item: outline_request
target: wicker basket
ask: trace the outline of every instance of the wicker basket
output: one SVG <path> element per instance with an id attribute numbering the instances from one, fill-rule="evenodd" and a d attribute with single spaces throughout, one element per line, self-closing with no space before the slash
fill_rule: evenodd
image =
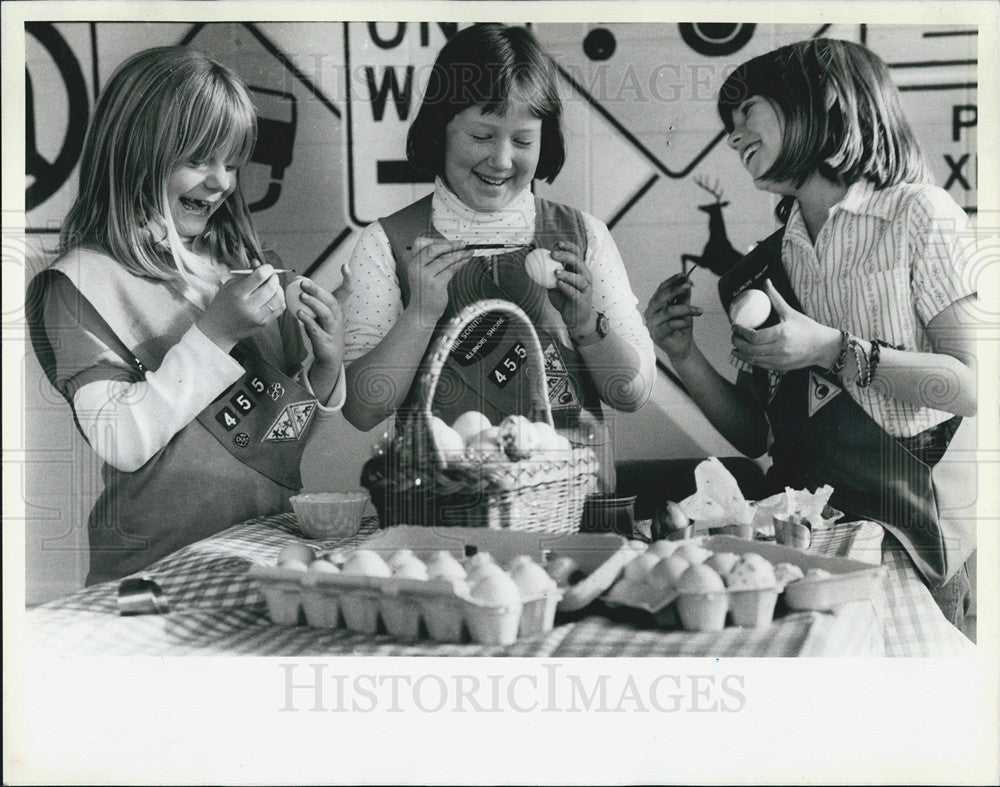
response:
<path id="1" fill-rule="evenodd" d="M 431 426 L 433 398 L 444 364 L 461 331 L 480 315 L 506 311 L 527 328 L 526 342 L 528 353 L 524 370 L 531 382 L 529 412 L 524 413 L 529 419 L 554 425 L 548 400 L 543 354 L 533 325 L 521 309 L 509 302 L 495 299 L 478 301 L 457 314 L 438 337 L 422 364 L 419 380 L 419 407 L 398 428 L 398 433 L 384 454 L 369 460 L 362 473 L 361 483 L 368 489 L 384 526 L 407 524 L 503 528 L 541 532 L 568 533 L 579 531 L 586 496 L 596 487 L 597 459 L 590 446 L 575 446 L 561 458 L 528 459 L 520 461 L 480 462 L 446 456 L 435 443 Z"/>

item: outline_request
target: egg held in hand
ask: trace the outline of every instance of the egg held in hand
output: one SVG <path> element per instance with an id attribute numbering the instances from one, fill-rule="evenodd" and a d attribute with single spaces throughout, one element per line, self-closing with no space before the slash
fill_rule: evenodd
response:
<path id="1" fill-rule="evenodd" d="M 553 259 L 551 252 L 547 249 L 537 248 L 528 253 L 525 260 L 525 267 L 528 274 L 536 283 L 547 289 L 554 289 L 557 285 L 556 271 L 565 270 L 562 264 Z"/>
<path id="2" fill-rule="evenodd" d="M 770 299 L 766 293 L 758 289 L 748 289 L 737 296 L 732 303 L 729 310 L 729 316 L 732 324 L 751 330 L 757 329 L 767 321 L 771 313 L 772 306 Z"/>

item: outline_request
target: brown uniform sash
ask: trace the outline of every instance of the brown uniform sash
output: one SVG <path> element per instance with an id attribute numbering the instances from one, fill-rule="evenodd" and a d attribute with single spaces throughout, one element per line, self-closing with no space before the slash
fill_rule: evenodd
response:
<path id="1" fill-rule="evenodd" d="M 785 487 L 814 489 L 828 483 L 835 489 L 830 504 L 855 517 L 879 521 L 900 540 L 927 581 L 932 587 L 943 583 L 964 563 L 975 547 L 975 522 L 948 515 L 974 499 L 974 475 L 956 459 L 958 441 L 952 440 L 961 421 L 957 416 L 925 432 L 919 439 L 896 439 L 881 428 L 834 378 L 815 366 L 782 374 L 777 382 L 767 370 L 754 368 L 753 378 L 758 397 L 764 405 L 772 436 L 770 452 L 774 463 L 768 473 L 768 484 L 775 493 Z M 720 297 L 726 309 L 745 283 L 762 288 L 766 277 L 793 308 L 803 312 L 781 261 L 782 230 L 766 239 L 719 281 Z M 932 451 L 913 450 L 917 445 L 938 446 Z"/>

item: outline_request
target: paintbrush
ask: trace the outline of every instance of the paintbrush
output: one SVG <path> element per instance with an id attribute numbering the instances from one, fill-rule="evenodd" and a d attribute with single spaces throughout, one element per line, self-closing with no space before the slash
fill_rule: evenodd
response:
<path id="1" fill-rule="evenodd" d="M 693 265 L 691 268 L 681 274 L 681 275 L 675 282 L 675 286 L 679 286 L 689 281 L 691 275 L 695 269 Z M 684 301 L 682 300 L 686 297 L 686 293 L 674 297 L 669 301 L 669 305 L 678 305 Z"/>
<path id="2" fill-rule="evenodd" d="M 481 244 L 468 244 L 463 247 L 463 250 L 480 250 L 503 249 L 514 249 L 527 247 L 532 244 L 526 243 L 485 243 Z M 412 252 L 412 246 L 407 246 L 406 249 Z"/>

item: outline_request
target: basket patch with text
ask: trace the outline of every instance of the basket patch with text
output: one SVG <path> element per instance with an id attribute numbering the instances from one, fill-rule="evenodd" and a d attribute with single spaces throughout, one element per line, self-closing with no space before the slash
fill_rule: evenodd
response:
<path id="1" fill-rule="evenodd" d="M 452 347 L 451 354 L 462 366 L 468 366 L 481 360 L 495 350 L 505 334 L 509 324 L 509 318 L 505 315 L 494 312 L 479 316 L 463 329 Z"/>

